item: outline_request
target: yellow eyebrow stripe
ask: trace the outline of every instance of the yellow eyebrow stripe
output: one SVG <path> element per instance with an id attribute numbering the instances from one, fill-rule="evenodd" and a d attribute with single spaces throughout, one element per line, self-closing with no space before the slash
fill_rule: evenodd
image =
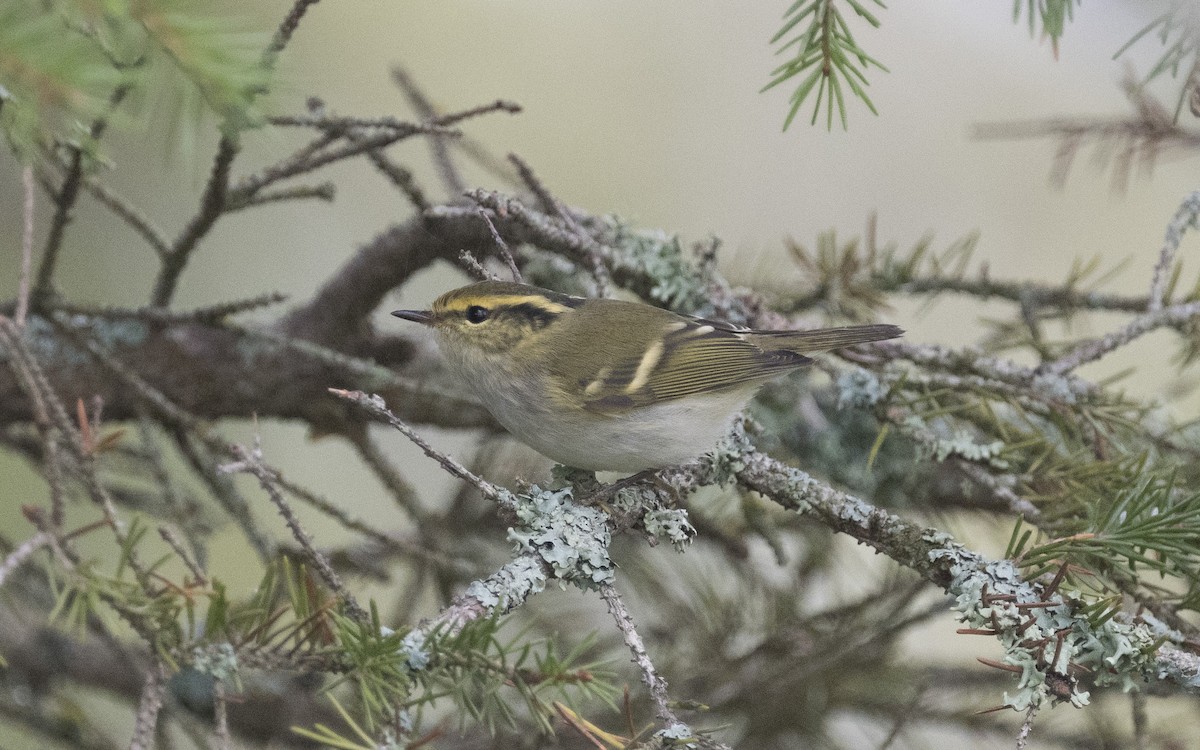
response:
<path id="1" fill-rule="evenodd" d="M 462 311 L 474 305 L 481 305 L 489 308 L 514 307 L 522 305 L 529 305 L 553 314 L 562 314 L 572 309 L 568 306 L 552 301 L 541 295 L 483 295 L 476 297 L 461 297 L 450 300 L 442 309 L 446 311 Z"/>

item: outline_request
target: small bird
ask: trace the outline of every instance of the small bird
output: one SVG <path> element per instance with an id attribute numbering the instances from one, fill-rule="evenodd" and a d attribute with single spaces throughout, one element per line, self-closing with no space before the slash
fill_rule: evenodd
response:
<path id="1" fill-rule="evenodd" d="M 901 328 L 884 324 L 797 331 L 749 330 L 726 323 L 685 316 L 638 302 L 581 298 L 518 283 L 485 280 L 447 292 L 434 301 L 429 311 L 397 310 L 392 315 L 432 327 L 446 361 L 478 395 L 486 408 L 514 436 L 554 461 L 577 468 L 598 471 L 637 472 L 690 461 L 714 446 L 730 429 L 733 419 L 766 381 L 814 362 L 804 354 L 901 336 Z"/>

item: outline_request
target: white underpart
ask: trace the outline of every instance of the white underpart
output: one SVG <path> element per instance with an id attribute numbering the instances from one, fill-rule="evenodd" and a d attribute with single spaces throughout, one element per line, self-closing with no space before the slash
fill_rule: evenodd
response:
<path id="1" fill-rule="evenodd" d="M 689 397 L 637 408 L 624 414 L 604 415 L 572 410 L 558 414 L 497 394 L 489 402 L 493 416 L 516 437 L 556 462 L 579 468 L 600 471 L 634 472 L 689 461 L 712 449 L 730 428 L 733 417 L 747 404 L 757 388 L 743 388 Z"/>

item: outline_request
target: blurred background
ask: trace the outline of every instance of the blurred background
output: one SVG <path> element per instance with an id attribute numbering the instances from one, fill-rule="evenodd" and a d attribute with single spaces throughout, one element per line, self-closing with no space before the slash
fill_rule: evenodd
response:
<path id="1" fill-rule="evenodd" d="M 787 2 L 728 3 L 709 0 L 508 2 L 359 0 L 315 4 L 281 61 L 280 87 L 268 106 L 275 113 L 299 113 L 313 95 L 341 115 L 415 117 L 389 74 L 399 64 L 442 110 L 456 110 L 502 98 L 519 102 L 525 112 L 471 120 L 463 131 L 501 158 L 510 151 L 523 157 L 560 199 L 596 214 L 613 213 L 642 227 L 677 232 L 685 242 L 721 238 L 720 268 L 736 283 L 783 288 L 799 275 L 785 251 L 788 237 L 811 247 L 826 229 L 846 240 L 862 233 L 871 214 L 877 215 L 879 241 L 908 247 L 930 232 L 936 249 L 973 232 L 980 234 L 974 261 L 987 264 L 993 278 L 1060 282 L 1078 259 L 1100 258 L 1105 268 L 1125 264 L 1109 285 L 1114 292 L 1145 293 L 1167 222 L 1185 194 L 1200 187 L 1197 159 L 1163 159 L 1152 172 L 1121 181 L 1085 148 L 1061 187 L 1050 180 L 1057 144 L 1049 140 L 980 140 L 972 136 L 975 125 L 1071 116 L 1119 117 L 1131 108 L 1119 85 L 1129 66 L 1142 75 L 1161 51 L 1150 39 L 1115 61 L 1113 54 L 1167 3 L 1093 2 L 1079 9 L 1057 50 L 1012 19 L 1012 4 L 930 1 L 879 9 L 882 28 L 854 25 L 859 44 L 891 70 L 869 74 L 878 117 L 849 100 L 849 131 L 808 126 L 806 111 L 783 133 L 789 85 L 759 94 L 778 61 L 768 41 L 780 26 Z M 229 217 L 208 237 L 185 273 L 176 305 L 185 308 L 280 291 L 300 302 L 375 233 L 412 215 L 407 202 L 363 162 L 327 170 L 338 191 L 334 203 L 287 203 Z M 106 180 L 172 232 L 191 216 L 207 175 L 215 138 L 203 127 L 192 147 L 175 146 L 167 115 L 149 103 L 105 140 L 113 167 Z M 74 300 L 117 305 L 144 305 L 153 279 L 152 257 L 119 221 L 85 197 L 64 252 L 58 284 Z M 392 503 L 339 442 L 311 441 L 300 427 L 261 424 L 267 456 L 293 478 L 386 525 L 395 522 Z M 899 305 L 891 317 L 913 341 L 961 344 L 978 338 L 974 320 L 987 306 L 945 299 L 928 308 Z M 4 295 L 15 292 L 20 243 L 20 182 L 16 162 L 5 152 L 0 158 L 0 269 Z M 44 494 L 44 485 L 25 465 L 0 456 L 0 525 L 22 526 L 18 505 Z M 952 637 L 953 619 L 947 615 L 905 642 L 921 658 L 968 661 L 981 646 Z M 387 442 L 402 466 L 432 494 L 451 492 L 450 482 L 397 435 Z M 444 265 L 422 275 L 394 305 L 420 306 L 465 277 Z M 260 1 L 213 3 L 269 34 L 291 3 Z M 258 576 L 236 576 L 245 563 L 242 538 L 232 529 L 224 546 L 214 546 L 214 573 L 253 586 Z M 1002 552 L 1007 531 L 951 519 L 944 525 L 987 555 Z M 264 164 L 285 151 L 284 137 L 268 129 L 247 137 L 241 166 Z M 393 151 L 427 186 L 439 185 L 426 143 L 414 138 Z M 1155 336 L 1083 373 L 1099 378 L 1155 353 Z M 848 544 L 844 591 L 853 590 L 870 558 Z M 536 610 L 551 618 L 564 599 L 582 607 L 573 591 L 539 597 Z M 335 544 L 345 532 L 313 516 L 306 519 L 323 543 Z M 452 453 L 468 449 L 468 437 L 434 433 L 436 444 Z M 486 171 L 465 166 L 468 184 L 505 189 Z M 686 558 L 659 550 L 664 565 L 687 567 Z M 248 441 L 253 426 L 231 426 L 229 435 Z M 39 241 L 50 209 L 38 199 Z M 1185 260 L 1200 248 L 1192 236 L 1180 251 Z M 953 734 L 929 746 L 961 747 Z M 1182 420 L 1193 405 L 1172 406 Z"/>

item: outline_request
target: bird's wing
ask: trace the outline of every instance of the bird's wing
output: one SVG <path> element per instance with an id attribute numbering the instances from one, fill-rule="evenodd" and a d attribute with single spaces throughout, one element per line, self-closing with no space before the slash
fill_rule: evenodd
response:
<path id="1" fill-rule="evenodd" d="M 703 320 L 675 318 L 665 324 L 663 336 L 638 357 L 600 368 L 588 382 L 580 384 L 584 389 L 583 408 L 596 413 L 616 413 L 669 400 L 746 385 L 758 384 L 785 372 L 812 363 L 811 359 L 789 349 L 758 346 L 749 339 L 754 333 Z"/>

